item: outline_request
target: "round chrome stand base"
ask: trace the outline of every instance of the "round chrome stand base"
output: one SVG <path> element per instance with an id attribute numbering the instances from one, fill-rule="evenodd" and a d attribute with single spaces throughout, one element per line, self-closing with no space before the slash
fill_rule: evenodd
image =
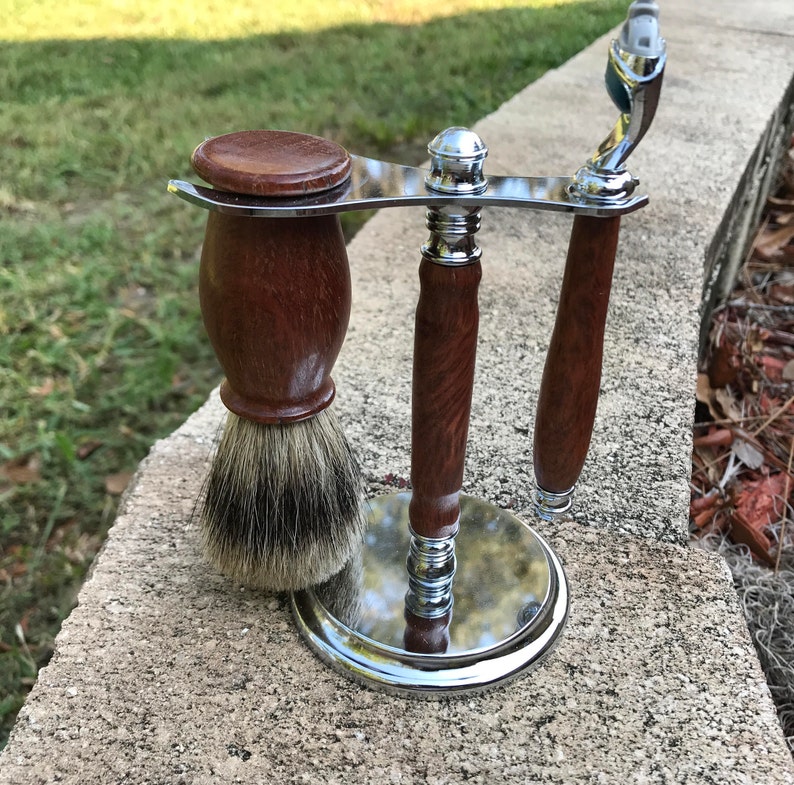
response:
<path id="1" fill-rule="evenodd" d="M 405 564 L 410 542 L 408 518 L 409 492 L 379 497 L 369 501 L 369 525 L 362 550 L 339 574 L 324 584 L 293 594 L 292 603 L 298 627 L 312 649 L 326 662 L 358 682 L 393 693 L 419 697 L 444 697 L 451 694 L 483 691 L 523 672 L 548 654 L 563 629 L 568 609 L 568 589 L 562 565 L 547 544 L 528 526 L 508 512 L 477 499 L 461 496 L 461 529 L 455 540 L 457 567 L 452 588 L 453 608 L 436 619 L 420 619 L 404 610 L 408 579 Z"/>

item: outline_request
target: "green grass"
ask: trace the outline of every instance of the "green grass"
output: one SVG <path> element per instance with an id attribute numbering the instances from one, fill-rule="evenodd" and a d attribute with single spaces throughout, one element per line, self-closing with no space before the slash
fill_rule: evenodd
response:
<path id="1" fill-rule="evenodd" d="M 38 670 L 49 658 L 54 637 L 114 516 L 119 476 L 134 470 L 153 440 L 170 432 L 202 402 L 220 374 L 202 331 L 196 296 L 196 264 L 205 215 L 164 192 L 169 177 L 190 177 L 188 154 L 206 136 L 259 126 L 323 134 L 358 153 L 416 164 L 425 158 L 425 144 L 444 126 L 473 123 L 548 69 L 558 65 L 622 19 L 628 0 L 568 1 L 557 5 L 479 0 L 445 4 L 445 17 L 432 18 L 432 4 L 416 2 L 240 2 L 236 3 L 39 1 L 0 0 L 4 40 L 0 53 L 0 137 L 4 141 L 0 185 L 0 597 L 0 748 Z"/>

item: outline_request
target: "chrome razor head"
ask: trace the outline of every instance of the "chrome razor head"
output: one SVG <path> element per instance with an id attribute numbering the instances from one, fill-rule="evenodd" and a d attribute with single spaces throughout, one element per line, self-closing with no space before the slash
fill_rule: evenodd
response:
<path id="1" fill-rule="evenodd" d="M 617 39 L 612 41 L 605 77 L 606 87 L 615 105 L 624 113 L 632 113 L 635 108 L 637 93 L 646 90 L 650 82 L 658 82 L 666 60 L 666 43 L 659 33 L 659 8 L 657 3 L 652 0 L 637 0 L 630 6 L 627 18 Z M 650 119 L 646 119 L 646 125 L 650 125 Z"/>
<path id="2" fill-rule="evenodd" d="M 621 30 L 619 41 L 621 50 L 631 55 L 640 57 L 659 57 L 665 52 L 665 42 L 659 33 L 659 5 L 653 0 L 636 0 L 630 6 L 627 18 Z"/>
<path id="3" fill-rule="evenodd" d="M 586 199 L 605 202 L 625 198 L 632 194 L 638 182 L 626 169 L 625 162 L 649 128 L 657 109 L 666 59 L 666 43 L 659 33 L 659 5 L 652 0 L 636 0 L 630 6 L 626 20 L 617 39 L 613 40 L 610 47 L 605 77 L 606 88 L 621 115 L 612 131 L 601 144 L 588 163 L 577 172 L 574 178 L 573 190 Z"/>

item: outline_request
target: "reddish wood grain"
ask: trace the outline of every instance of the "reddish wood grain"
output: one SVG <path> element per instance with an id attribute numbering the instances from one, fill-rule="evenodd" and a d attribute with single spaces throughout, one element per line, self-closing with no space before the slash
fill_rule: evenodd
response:
<path id="1" fill-rule="evenodd" d="M 604 332 L 620 223 L 620 217 L 600 218 L 577 215 L 574 220 L 556 319 L 543 373 L 534 436 L 534 464 L 536 480 L 542 489 L 560 494 L 573 487 L 578 479 L 589 447 L 597 405 L 601 374 Z"/>
<path id="2" fill-rule="evenodd" d="M 404 615 L 406 623 L 403 638 L 403 646 L 406 651 L 424 654 L 445 654 L 450 646 L 450 625 L 452 618 L 451 610 L 442 616 L 428 619 L 416 615 L 406 608 Z"/>
<path id="3" fill-rule="evenodd" d="M 308 417 L 329 405 L 335 393 L 330 374 L 345 337 L 351 307 L 351 286 L 344 239 L 337 217 L 260 219 L 223 215 L 214 212 L 209 215 L 200 269 L 200 298 L 202 314 L 207 333 L 227 378 L 220 393 L 227 408 L 241 416 L 264 423 L 287 422 Z"/>
<path id="4" fill-rule="evenodd" d="M 194 169 L 203 179 L 218 188 L 232 192 L 265 197 L 288 197 L 319 192 L 339 185 L 348 178 L 352 166 L 349 154 L 340 146 L 328 140 L 310 135 L 283 131 L 257 130 L 232 133 L 207 140 L 195 149 L 191 161 Z"/>
<path id="5" fill-rule="evenodd" d="M 413 491 L 409 512 L 412 530 L 418 535 L 431 538 L 449 537 L 457 531 L 460 512 L 459 495 L 462 482 L 472 394 L 479 318 L 477 294 L 482 269 L 479 262 L 463 267 L 446 267 L 423 260 L 419 270 L 421 287 L 416 314 L 412 410 L 412 464 L 411 475 Z"/>

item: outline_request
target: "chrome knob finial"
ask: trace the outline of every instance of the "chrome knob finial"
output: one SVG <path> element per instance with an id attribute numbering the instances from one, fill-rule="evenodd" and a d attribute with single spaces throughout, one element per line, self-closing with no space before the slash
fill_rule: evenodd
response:
<path id="1" fill-rule="evenodd" d="M 462 127 L 451 127 L 439 133 L 430 143 L 427 149 L 431 156 L 430 171 L 425 178 L 425 184 L 428 189 L 442 193 L 470 194 L 483 192 L 487 187 L 487 180 L 483 174 L 483 164 L 489 150 L 477 133 Z"/>

